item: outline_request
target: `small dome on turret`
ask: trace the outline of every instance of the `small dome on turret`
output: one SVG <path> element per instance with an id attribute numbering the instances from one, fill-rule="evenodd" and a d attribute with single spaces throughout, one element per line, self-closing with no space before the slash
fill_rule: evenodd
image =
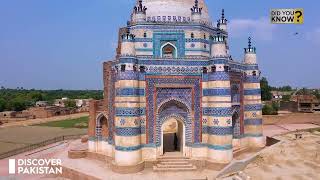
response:
<path id="1" fill-rule="evenodd" d="M 227 57 L 228 53 L 226 45 L 226 37 L 220 34 L 218 34 L 212 37 L 212 43 L 213 41 L 211 48 L 211 56 L 214 57 Z"/>
<path id="2" fill-rule="evenodd" d="M 248 40 L 248 48 L 244 48 L 245 54 L 244 63 L 247 64 L 257 64 L 256 49 L 256 48 L 252 46 L 251 37 L 249 37 Z"/>
<path id="3" fill-rule="evenodd" d="M 123 34 L 121 36 L 121 55 L 124 56 L 134 56 L 135 54 L 135 45 L 134 43 L 135 37 L 134 35 L 130 33 L 130 29 L 131 28 L 127 27 L 127 31 Z"/>
<path id="4" fill-rule="evenodd" d="M 225 18 L 225 14 L 224 9 L 222 9 L 221 20 L 220 18 L 217 22 L 217 28 L 221 29 L 222 30 L 227 31 L 227 21 L 229 21 Z"/>

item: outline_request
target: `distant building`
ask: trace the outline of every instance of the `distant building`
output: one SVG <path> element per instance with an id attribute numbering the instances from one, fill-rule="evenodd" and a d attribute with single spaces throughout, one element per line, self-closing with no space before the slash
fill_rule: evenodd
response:
<path id="1" fill-rule="evenodd" d="M 54 102 L 54 106 L 61 107 L 65 107 L 64 100 L 60 99 L 56 99 Z"/>
<path id="2" fill-rule="evenodd" d="M 14 118 L 16 113 L 15 111 L 7 111 L 3 112 L 0 112 L 0 118 Z"/>
<path id="3" fill-rule="evenodd" d="M 36 107 L 44 107 L 48 106 L 48 102 L 46 101 L 37 101 L 36 103 Z"/>
<path id="4" fill-rule="evenodd" d="M 89 103 L 90 99 L 75 99 L 76 105 L 78 108 L 85 107 L 89 107 Z"/>
<path id="5" fill-rule="evenodd" d="M 285 102 L 281 101 L 280 104 L 280 111 L 300 112 L 305 112 L 310 113 L 320 111 L 320 101 L 313 95 L 293 95 L 290 100 L 291 101 Z"/>
<path id="6" fill-rule="evenodd" d="M 33 117 L 38 118 L 47 118 L 55 116 L 64 115 L 72 114 L 78 112 L 74 109 L 70 108 L 59 107 L 55 106 L 48 106 L 46 107 L 34 107 L 30 108 L 27 110 Z"/>
<path id="7" fill-rule="evenodd" d="M 293 93 L 290 91 L 271 91 L 273 100 L 282 100 L 283 97 L 287 95 L 291 95 Z"/>
<path id="8" fill-rule="evenodd" d="M 312 95 L 296 95 L 294 96 L 290 99 L 298 104 L 298 111 L 301 112 L 312 112 L 319 111 L 320 109 L 319 105 L 320 103 L 316 96 Z"/>

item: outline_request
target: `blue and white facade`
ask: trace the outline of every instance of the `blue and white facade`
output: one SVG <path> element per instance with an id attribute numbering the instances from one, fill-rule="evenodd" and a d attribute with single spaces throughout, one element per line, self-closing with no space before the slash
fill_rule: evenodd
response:
<path id="1" fill-rule="evenodd" d="M 212 25 L 204 0 L 145 0 L 137 2 L 127 26 L 120 35 L 119 53 L 116 60 L 104 63 L 105 98 L 102 109 L 96 108 L 92 111 L 89 126 L 90 135 L 89 146 L 90 151 L 103 153 L 111 158 L 114 166 L 123 167 L 137 166 L 147 161 L 155 161 L 164 154 L 162 125 L 169 119 L 176 119 L 180 127 L 181 156 L 203 160 L 207 162 L 226 164 L 233 160 L 233 152 L 240 149 L 265 146 L 265 139 L 262 133 L 261 93 L 259 79 L 260 73 L 256 59 L 256 50 L 251 44 L 251 39 L 249 39 L 249 46 L 245 49 L 243 61 L 239 62 L 232 59 L 229 53 L 227 23 L 223 12 L 216 27 Z"/>

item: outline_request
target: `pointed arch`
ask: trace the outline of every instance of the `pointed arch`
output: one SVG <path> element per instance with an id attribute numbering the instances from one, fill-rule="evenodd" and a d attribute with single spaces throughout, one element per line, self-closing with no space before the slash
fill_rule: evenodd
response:
<path id="1" fill-rule="evenodd" d="M 164 101 L 159 104 L 158 113 L 162 112 L 165 108 L 171 105 L 175 105 L 180 108 L 184 110 L 189 113 L 190 111 L 190 107 L 186 104 L 188 103 L 186 103 L 181 100 L 179 100 L 175 98 L 172 98 L 168 99 Z"/>
<path id="2" fill-rule="evenodd" d="M 102 113 L 100 113 L 97 115 L 96 122 L 96 136 L 97 138 L 108 137 L 109 130 L 108 129 L 108 120 L 106 116 Z"/>
<path id="3" fill-rule="evenodd" d="M 172 58 L 177 58 L 177 49 L 175 45 L 170 42 L 166 42 L 168 43 L 163 44 L 160 49 L 160 53 L 162 58 L 167 58 L 165 57 Z"/>

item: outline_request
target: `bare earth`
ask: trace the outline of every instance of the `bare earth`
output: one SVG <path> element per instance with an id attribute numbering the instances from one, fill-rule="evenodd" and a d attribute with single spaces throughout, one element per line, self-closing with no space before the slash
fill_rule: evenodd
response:
<path id="1" fill-rule="evenodd" d="M 57 137 L 68 135 L 78 135 L 86 134 L 87 130 L 88 129 L 82 129 L 70 128 L 66 129 L 57 127 L 53 127 L 33 126 L 22 126 L 18 127 L 14 127 L 0 128 L 0 154 L 18 148 L 31 144 L 39 143 L 43 141 Z"/>
<path id="2" fill-rule="evenodd" d="M 268 180 L 272 179 L 279 180 L 288 180 L 286 179 L 295 180 L 311 180 L 320 179 L 320 132 L 309 133 L 304 131 L 302 139 L 295 140 L 294 133 L 274 137 L 282 141 L 260 154 L 256 160 L 247 166 L 247 167 L 243 172 L 252 178 L 250 179 L 259 180 Z"/>
<path id="3" fill-rule="evenodd" d="M 84 113 L 80 113 L 68 115 L 61 116 L 57 116 L 48 118 L 44 118 L 34 119 L 23 121 L 7 123 L 1 126 L 0 125 L 0 129 L 3 128 L 9 127 L 24 126 L 28 126 L 43 123 L 57 121 L 63 120 L 74 119 L 90 115 L 86 112 Z"/>

